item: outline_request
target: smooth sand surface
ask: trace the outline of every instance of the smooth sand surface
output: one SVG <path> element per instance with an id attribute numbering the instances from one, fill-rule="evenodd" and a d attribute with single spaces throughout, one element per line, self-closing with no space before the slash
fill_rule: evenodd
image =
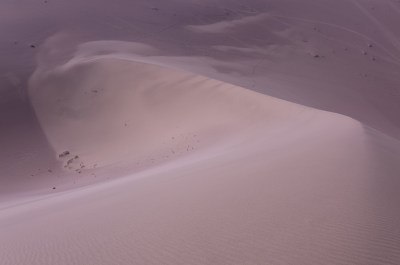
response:
<path id="1" fill-rule="evenodd" d="M 21 1 L 3 0 L 0 7 L 0 114 L 0 265 L 216 264 L 259 265 L 263 264 L 282 265 L 336 264 L 343 265 L 400 265 L 400 139 L 400 4 L 396 1 L 360 0 L 316 1 L 275 0 L 223 1 L 208 0 L 94 1 Z"/>

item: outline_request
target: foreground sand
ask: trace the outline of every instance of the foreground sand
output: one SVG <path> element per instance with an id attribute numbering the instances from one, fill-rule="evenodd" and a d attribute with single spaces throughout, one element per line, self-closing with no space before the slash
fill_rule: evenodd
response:
<path id="1" fill-rule="evenodd" d="M 373 156 L 385 157 L 366 135 L 361 126 L 357 122 L 330 114 L 309 113 L 307 126 L 283 124 L 284 130 L 276 135 L 270 135 L 268 130 L 260 129 L 256 135 L 251 133 L 241 134 L 233 146 L 170 163 L 144 172 L 101 184 L 36 198 L 28 202 L 1 209 L 0 225 L 2 230 L 0 255 L 4 264 L 203 264 L 396 264 L 400 259 L 397 205 L 398 193 L 393 187 L 398 185 L 395 175 L 388 179 L 381 177 L 382 168 L 376 167 Z M 395 169 L 399 166 L 386 161 L 385 165 Z"/>

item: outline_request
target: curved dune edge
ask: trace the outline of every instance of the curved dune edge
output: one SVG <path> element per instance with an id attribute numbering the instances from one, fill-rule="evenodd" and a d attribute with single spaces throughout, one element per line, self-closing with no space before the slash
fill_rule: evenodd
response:
<path id="1" fill-rule="evenodd" d="M 389 188 L 396 180 L 388 176 L 400 168 L 392 161 L 380 162 L 375 155 L 384 159 L 387 146 L 394 144 L 393 152 L 400 150 L 394 140 L 363 127 L 359 122 L 341 115 L 308 108 L 262 95 L 239 87 L 173 69 L 137 62 L 105 59 L 36 74 L 31 81 L 31 98 L 44 132 L 57 153 L 68 148 L 72 156 L 78 153 L 79 161 L 89 165 L 99 163 L 98 167 L 87 172 L 102 171 L 120 176 L 118 161 L 134 161 L 149 154 L 162 157 L 165 145 L 169 151 L 189 143 L 196 148 L 168 160 L 156 161 L 146 170 L 107 182 L 60 192 L 49 189 L 47 195 L 16 205 L 1 205 L 0 227 L 8 227 L 2 231 L 0 255 L 4 264 L 86 264 L 277 264 L 362 264 L 366 262 L 390 262 L 400 258 L 398 237 L 386 235 L 396 223 L 395 205 L 387 204 L 399 195 Z M 375 178 L 384 167 L 388 170 L 385 179 Z M 65 169 L 74 171 L 75 162 Z M 173 140 L 179 142 L 177 146 L 169 145 Z M 194 134 L 201 140 L 196 145 Z"/>
<path id="2" fill-rule="evenodd" d="M 68 148 L 72 156 L 78 153 L 79 161 L 88 165 L 98 163 L 98 168 L 82 169 L 81 178 L 88 172 L 105 172 L 109 175 L 124 175 L 118 161 L 134 161 L 149 154 L 162 157 L 165 145 L 169 151 L 189 143 L 196 148 L 168 160 L 155 161 L 146 170 L 110 181 L 84 187 L 77 186 L 64 192 L 49 190 L 46 195 L 17 205 L 2 204 L 0 225 L 8 229 L 2 232 L 0 254 L 5 264 L 89 264 L 211 264 L 238 263 L 259 264 L 274 263 L 278 260 L 293 264 L 345 264 L 399 260 L 398 239 L 379 241 L 388 237 L 385 231 L 398 222 L 389 203 L 396 194 L 394 190 L 378 197 L 370 196 L 382 188 L 388 192 L 394 178 L 375 179 L 384 165 L 392 174 L 400 168 L 393 161 L 379 162 L 375 156 L 385 157 L 385 147 L 397 142 L 363 127 L 359 122 L 344 116 L 308 108 L 266 96 L 235 86 L 173 69 L 149 64 L 111 59 L 103 59 L 35 74 L 31 81 L 31 98 L 41 125 L 53 148 L 59 153 Z M 74 171 L 75 161 L 64 169 Z M 16 252 L 16 245 L 25 250 Z M 201 141 L 196 144 L 194 135 Z"/>
<path id="3" fill-rule="evenodd" d="M 288 122 L 300 118 L 299 114 L 311 112 L 308 108 L 279 100 L 232 85 L 167 67 L 129 60 L 107 58 L 72 64 L 66 64 L 48 71 L 37 71 L 31 80 L 30 97 L 38 118 L 46 135 L 66 170 L 83 171 L 87 168 L 95 168 L 122 162 L 127 162 L 139 165 L 149 165 L 163 161 L 213 145 L 219 141 L 227 142 L 229 138 L 241 133 L 259 127 L 267 127 L 272 134 L 288 126 Z"/>
<path id="4" fill-rule="evenodd" d="M 196 160 L 212 156 L 242 141 L 247 141 L 248 134 L 262 130 L 266 131 L 265 137 L 274 137 L 283 131 L 289 130 L 293 125 L 310 119 L 315 112 L 308 108 L 273 98 L 239 87 L 219 81 L 160 65 L 137 61 L 132 57 L 115 56 L 111 54 L 106 57 L 93 55 L 82 57 L 78 54 L 66 63 L 50 67 L 43 67 L 43 60 L 30 81 L 30 98 L 41 126 L 59 161 L 65 177 L 55 179 L 50 186 L 62 190 L 101 181 L 106 179 L 144 170 L 179 159 L 191 157 Z M 119 167 L 119 174 L 113 171 L 114 167 Z M 50 181 L 44 181 L 47 190 Z"/>

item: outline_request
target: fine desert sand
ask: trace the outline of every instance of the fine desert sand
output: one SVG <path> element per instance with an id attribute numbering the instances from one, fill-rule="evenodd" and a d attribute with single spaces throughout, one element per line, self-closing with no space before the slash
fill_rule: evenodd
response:
<path id="1" fill-rule="evenodd" d="M 399 265 L 400 261 L 400 30 L 400 2 L 393 0 L 249 0 L 245 1 L 187 0 L 84 1 L 72 0 L 21 1 L 5 0 L 0 3 L 0 158 L 0 265 L 80 265 L 176 264 L 289 265 L 331 264 L 336 265 Z"/>

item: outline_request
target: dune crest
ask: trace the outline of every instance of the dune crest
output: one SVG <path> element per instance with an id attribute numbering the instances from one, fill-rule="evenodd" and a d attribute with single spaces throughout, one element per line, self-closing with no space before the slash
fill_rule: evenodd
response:
<path id="1" fill-rule="evenodd" d="M 58 155 L 68 150 L 69 155 L 59 155 L 66 169 L 81 171 L 87 167 L 92 168 L 120 162 L 143 163 L 151 164 L 194 151 L 220 139 L 226 142 L 227 138 L 261 122 L 271 126 L 275 123 L 280 123 L 307 108 L 256 93 L 246 89 L 208 78 L 161 66 L 121 59 L 95 59 L 74 64 L 68 63 L 52 69 L 36 72 L 30 82 L 30 97 L 38 118 L 47 137 Z"/>

